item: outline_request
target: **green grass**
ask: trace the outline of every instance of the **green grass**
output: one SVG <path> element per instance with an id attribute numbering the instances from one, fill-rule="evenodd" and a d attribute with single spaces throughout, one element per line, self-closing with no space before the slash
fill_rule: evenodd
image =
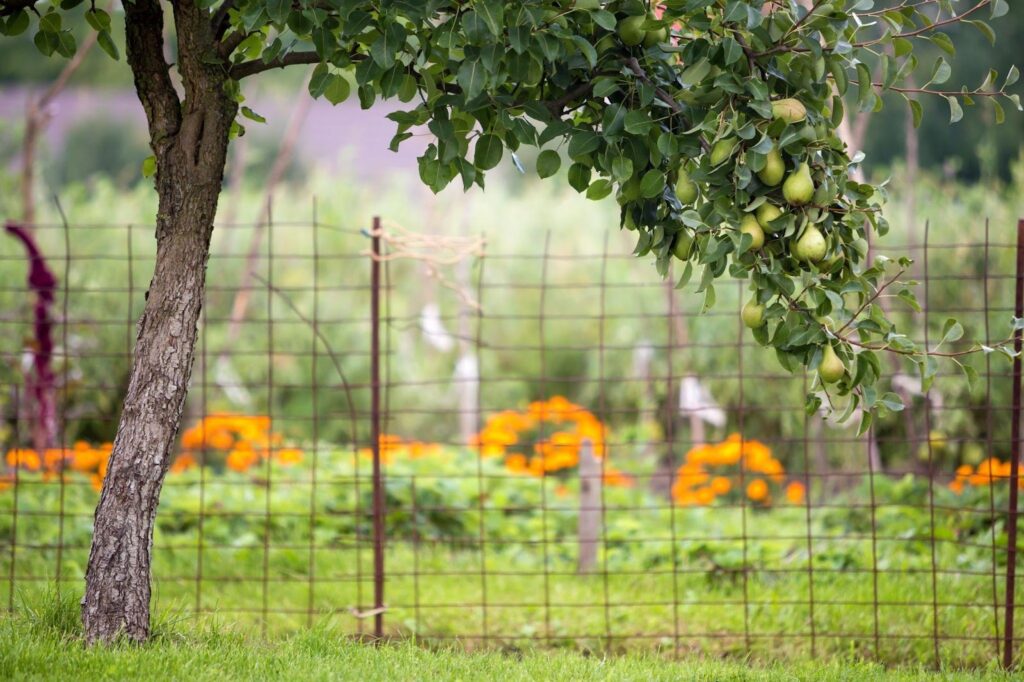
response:
<path id="1" fill-rule="evenodd" d="M 472 654 L 456 648 L 427 648 L 409 640 L 377 647 L 356 641 L 326 625 L 285 638 L 268 641 L 230 631 L 214 620 L 198 626 L 159 622 L 150 643 L 141 646 L 122 642 L 109 647 L 85 647 L 79 632 L 75 599 L 67 593 L 61 598 L 48 597 L 16 616 L 0 616 L 0 679 L 45 679 L 108 680 L 121 679 L 258 680 L 297 679 L 405 680 L 428 679 L 461 680 L 813 680 L 1009 680 L 1013 677 L 994 668 L 972 671 L 929 671 L 918 668 L 889 669 L 850 658 L 828 662 L 791 665 L 717 660 L 688 656 L 672 661 L 671 650 L 621 656 L 583 655 L 571 652 L 510 649 Z"/>

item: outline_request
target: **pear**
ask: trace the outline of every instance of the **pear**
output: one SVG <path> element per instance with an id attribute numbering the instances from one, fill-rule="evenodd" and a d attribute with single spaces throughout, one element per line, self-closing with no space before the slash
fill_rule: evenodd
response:
<path id="1" fill-rule="evenodd" d="M 840 380 L 844 375 L 846 371 L 846 367 L 842 361 L 837 355 L 830 344 L 824 347 L 823 355 L 818 368 L 819 375 L 824 383 L 834 383 Z"/>
<path id="2" fill-rule="evenodd" d="M 788 203 L 795 206 L 799 206 L 808 203 L 813 197 L 815 190 L 815 186 L 811 177 L 809 167 L 806 162 L 800 164 L 796 171 L 792 173 L 786 178 L 782 188 L 783 195 Z"/>
<path id="3" fill-rule="evenodd" d="M 691 204 L 696 200 L 698 193 L 698 189 L 696 184 L 690 177 L 687 171 L 681 167 L 678 172 L 678 178 L 675 187 L 675 192 L 676 196 L 682 204 L 687 205 Z"/>
<path id="4" fill-rule="evenodd" d="M 785 172 L 785 166 L 781 152 L 775 146 L 767 155 L 765 165 L 757 174 L 762 183 L 768 186 L 776 186 L 781 182 Z"/>
<path id="5" fill-rule="evenodd" d="M 768 232 L 775 232 L 770 223 L 782 215 L 782 211 L 776 206 L 767 202 L 759 206 L 756 212 L 756 217 L 758 222 L 763 229 Z"/>
<path id="6" fill-rule="evenodd" d="M 646 39 L 646 31 L 641 27 L 647 18 L 641 15 L 637 16 L 636 15 L 627 17 L 618 22 L 617 32 L 622 43 L 628 46 L 635 46 L 640 44 Z"/>
<path id="7" fill-rule="evenodd" d="M 694 240 L 692 235 L 685 230 L 680 232 L 677 236 L 672 249 L 672 254 L 681 260 L 688 260 L 691 254 Z"/>
<path id="8" fill-rule="evenodd" d="M 781 119 L 789 123 L 796 123 L 802 121 L 806 118 L 806 108 L 800 101 L 792 98 L 787 98 L 772 102 L 772 114 L 774 119 Z"/>
<path id="9" fill-rule="evenodd" d="M 765 239 L 764 231 L 756 217 L 752 214 L 747 213 L 742 219 L 740 225 L 740 233 L 749 234 L 753 237 L 749 250 L 755 250 L 759 249 L 763 246 Z"/>
<path id="10" fill-rule="evenodd" d="M 644 47 L 652 47 L 660 43 L 666 42 L 668 38 L 668 30 L 663 26 L 656 29 L 647 30 L 643 42 Z M 652 20 L 657 20 L 657 16 L 652 12 L 648 12 L 648 18 Z"/>
<path id="11" fill-rule="evenodd" d="M 741 318 L 745 326 L 752 329 L 761 327 L 765 322 L 764 318 L 765 306 L 758 304 L 755 295 L 743 306 L 741 313 Z"/>
<path id="12" fill-rule="evenodd" d="M 731 138 L 725 138 L 715 143 L 710 152 L 710 162 L 713 167 L 718 166 L 730 158 L 736 145 L 735 139 Z"/>
<path id="13" fill-rule="evenodd" d="M 806 229 L 801 237 L 796 241 L 791 243 L 791 254 L 799 260 L 810 263 L 816 263 L 821 261 L 827 253 L 827 243 L 824 236 L 816 226 L 810 225 Z"/>

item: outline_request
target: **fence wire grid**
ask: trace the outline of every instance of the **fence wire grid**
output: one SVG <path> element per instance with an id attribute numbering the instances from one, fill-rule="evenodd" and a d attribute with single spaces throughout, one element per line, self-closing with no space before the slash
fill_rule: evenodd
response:
<path id="1" fill-rule="evenodd" d="M 804 411 L 814 374 L 789 374 L 744 329 L 739 313 L 748 283 L 730 280 L 717 284 L 717 304 L 706 313 L 692 283 L 678 289 L 679 267 L 663 281 L 648 261 L 630 255 L 629 233 L 600 234 L 585 243 L 557 231 L 514 243 L 481 233 L 428 239 L 384 221 L 354 229 L 315 220 L 218 227 L 215 235 L 196 361 L 178 452 L 165 483 L 153 546 L 155 611 L 176 609 L 272 634 L 329 622 L 342 633 L 371 638 L 407 637 L 479 647 L 558 646 L 594 651 L 657 650 L 672 655 L 743 656 L 773 660 L 855 655 L 887 663 L 970 665 L 1020 661 L 1019 634 L 1015 631 L 1016 509 L 1020 367 L 997 352 L 967 358 L 979 379 L 971 386 L 953 363 L 944 363 L 928 392 L 909 368 L 888 358 L 886 388 L 901 395 L 907 408 L 875 420 L 867 432 Z M 133 340 L 154 258 L 151 226 L 38 225 L 30 235 L 42 255 L 33 261 L 10 235 L 0 240 L 0 336 L 4 462 L 0 484 L 0 601 L 13 612 L 48 590 L 81 590 L 93 515 L 128 379 Z M 933 348 L 950 316 L 964 324 L 964 339 L 995 345 L 1021 314 L 1021 244 L 1014 226 L 984 224 L 971 243 L 944 243 L 925 225 L 920 243 L 892 250 L 914 256 L 920 314 L 885 296 L 881 300 L 902 331 Z M 50 272 L 49 299 L 31 275 L 39 263 Z"/>

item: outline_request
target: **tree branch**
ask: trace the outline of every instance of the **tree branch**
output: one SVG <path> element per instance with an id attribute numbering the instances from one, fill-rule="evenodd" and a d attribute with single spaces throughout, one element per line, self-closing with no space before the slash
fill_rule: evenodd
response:
<path id="1" fill-rule="evenodd" d="M 654 87 L 657 98 L 667 105 L 674 113 L 685 118 L 684 112 L 680 104 L 665 91 L 652 82 L 635 57 L 630 57 L 626 62 L 627 65 L 634 74 L 644 82 Z M 710 151 L 710 145 L 700 136 L 700 143 L 705 152 Z"/>
<path id="2" fill-rule="evenodd" d="M 4 17 L 16 14 L 18 12 L 23 9 L 33 9 L 37 1 L 38 0 L 0 0 L 0 17 Z"/>
<path id="3" fill-rule="evenodd" d="M 135 0 L 124 4 L 126 31 L 127 60 L 133 72 L 136 89 L 146 114 L 154 152 L 180 129 L 182 118 L 180 102 L 169 74 L 169 67 L 163 57 L 164 44 L 163 37 L 163 11 L 158 0 Z"/>
<path id="4" fill-rule="evenodd" d="M 268 62 L 257 60 L 239 63 L 231 67 L 229 73 L 231 78 L 237 80 L 273 69 L 302 64 L 316 64 L 321 62 L 320 56 L 314 51 L 301 51 L 299 52 L 292 52 Z"/>
<path id="5" fill-rule="evenodd" d="M 230 26 L 229 17 L 229 11 L 235 7 L 235 0 L 224 0 L 221 5 L 214 14 L 211 20 L 211 26 L 213 27 L 214 35 L 217 39 L 222 38 Z"/>

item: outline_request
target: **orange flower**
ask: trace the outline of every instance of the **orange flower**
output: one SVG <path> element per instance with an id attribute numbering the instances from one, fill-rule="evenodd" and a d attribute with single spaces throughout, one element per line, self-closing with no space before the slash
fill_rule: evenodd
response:
<path id="1" fill-rule="evenodd" d="M 803 502 L 806 494 L 806 488 L 802 482 L 794 481 L 788 484 L 785 491 L 785 494 L 788 501 L 793 504 L 799 504 Z"/>
<path id="2" fill-rule="evenodd" d="M 236 449 L 231 451 L 225 461 L 227 467 L 237 472 L 243 472 L 249 469 L 257 460 L 257 455 L 254 451 L 247 449 Z"/>
<path id="3" fill-rule="evenodd" d="M 529 468 L 526 455 L 518 454 L 513 454 L 506 458 L 505 463 L 506 468 L 510 471 L 520 473 L 527 473 Z"/>
<path id="4" fill-rule="evenodd" d="M 605 485 L 616 487 L 631 487 L 635 484 L 632 477 L 620 471 L 611 465 L 606 463 L 604 470 L 603 481 Z"/>
<path id="5" fill-rule="evenodd" d="M 710 485 L 711 488 L 716 495 L 725 495 L 732 489 L 732 483 L 727 477 L 717 476 L 712 479 Z"/>
<path id="6" fill-rule="evenodd" d="M 14 449 L 7 452 L 6 457 L 7 465 L 11 467 L 19 467 L 33 471 L 39 470 L 42 464 L 39 454 L 34 449 Z"/>
<path id="7" fill-rule="evenodd" d="M 557 497 L 564 498 L 569 496 L 570 492 L 569 488 L 564 485 L 555 486 L 554 493 Z"/>
<path id="8" fill-rule="evenodd" d="M 296 448 L 285 448 L 276 452 L 276 457 L 279 463 L 285 466 L 289 466 L 296 465 L 302 462 L 304 456 L 302 451 Z"/>
<path id="9" fill-rule="evenodd" d="M 768 487 L 765 481 L 761 479 L 755 479 L 747 485 L 746 493 L 749 499 L 758 502 L 766 500 L 768 496 Z"/>
<path id="10" fill-rule="evenodd" d="M 713 490 L 709 487 L 702 487 L 694 491 L 694 494 L 697 504 L 704 506 L 712 504 L 716 496 Z"/>
<path id="11" fill-rule="evenodd" d="M 962 478 L 958 478 L 948 484 L 950 489 L 957 494 L 962 494 L 964 487 L 964 481 Z"/>
<path id="12" fill-rule="evenodd" d="M 186 452 L 180 455 L 175 459 L 170 468 L 170 473 L 182 473 L 196 466 L 197 462 L 191 453 Z"/>

